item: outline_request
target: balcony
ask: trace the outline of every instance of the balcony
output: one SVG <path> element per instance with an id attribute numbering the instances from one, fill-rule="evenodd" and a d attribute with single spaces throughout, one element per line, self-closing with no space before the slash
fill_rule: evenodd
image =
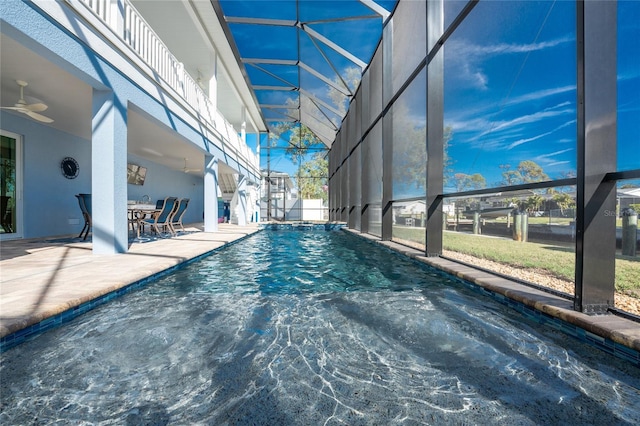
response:
<path id="1" fill-rule="evenodd" d="M 238 111 L 248 107 L 240 101 L 234 101 L 229 93 L 234 91 L 232 79 L 226 71 L 214 84 L 215 88 L 207 87 L 207 82 L 199 75 L 194 78 L 189 72 L 185 64 L 178 59 L 148 22 L 130 0 L 67 0 L 66 4 L 106 37 L 111 39 L 115 37 L 120 44 L 126 46 L 120 53 L 135 63 L 142 62 L 148 76 L 159 85 L 191 114 L 209 132 L 222 142 L 224 152 L 241 163 L 246 162 L 249 168 L 259 170 L 259 158 L 247 145 L 237 127 L 243 126 L 244 114 Z M 217 105 L 206 91 L 214 91 L 224 96 L 224 104 Z M 234 117 L 235 126 L 226 116 Z M 217 107 L 226 108 L 226 115 Z M 175 7 L 178 3 L 168 2 L 173 4 L 169 7 Z M 252 129 L 257 133 L 260 129 Z"/>

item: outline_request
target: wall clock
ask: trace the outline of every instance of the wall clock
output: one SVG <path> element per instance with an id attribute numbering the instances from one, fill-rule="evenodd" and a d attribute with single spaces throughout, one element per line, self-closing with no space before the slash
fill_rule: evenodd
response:
<path id="1" fill-rule="evenodd" d="M 77 177 L 79 173 L 79 164 L 74 158 L 70 157 L 66 157 L 61 161 L 61 166 L 62 172 L 65 177 L 69 179 L 73 179 Z"/>

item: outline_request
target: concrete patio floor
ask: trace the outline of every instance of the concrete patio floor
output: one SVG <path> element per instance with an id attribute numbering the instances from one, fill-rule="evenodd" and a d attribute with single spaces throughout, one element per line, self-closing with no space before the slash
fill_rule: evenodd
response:
<path id="1" fill-rule="evenodd" d="M 247 226 L 220 224 L 218 232 L 212 233 L 202 232 L 202 223 L 186 226 L 187 233 L 171 238 L 161 238 L 144 243 L 132 242 L 127 253 L 111 255 L 93 255 L 90 238 L 85 242 L 63 242 L 73 240 L 75 236 L 4 241 L 0 242 L 0 338 L 33 325 L 41 321 L 109 293 L 221 247 L 259 231 L 258 224 L 252 223 Z"/>

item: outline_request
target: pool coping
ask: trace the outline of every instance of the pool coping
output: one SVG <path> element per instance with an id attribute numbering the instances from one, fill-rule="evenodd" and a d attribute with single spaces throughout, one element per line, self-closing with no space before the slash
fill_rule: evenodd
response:
<path id="1" fill-rule="evenodd" d="M 589 315 L 573 310 L 573 302 L 567 299 L 488 271 L 477 269 L 472 266 L 441 257 L 427 257 L 424 252 L 392 241 L 383 241 L 378 237 L 344 227 L 344 231 L 382 246 L 419 263 L 433 267 L 465 282 L 475 285 L 503 304 L 508 305 L 526 315 L 597 347 L 617 357 L 627 360 L 640 368 L 640 323 L 623 317 L 611 314 L 597 315 Z"/>

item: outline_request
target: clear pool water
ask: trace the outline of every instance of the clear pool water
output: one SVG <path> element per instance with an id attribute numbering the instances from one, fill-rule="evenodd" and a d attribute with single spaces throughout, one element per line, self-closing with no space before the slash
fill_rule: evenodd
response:
<path id="1" fill-rule="evenodd" d="M 423 268 L 347 233 L 318 231 L 266 231 L 193 264 L 142 289 L 100 307 L 66 325 L 2 353 L 0 424 L 143 424 L 272 425 L 504 424 L 513 425 L 554 424 L 640 424 L 640 369 L 548 328 L 541 327 L 456 281 Z"/>

